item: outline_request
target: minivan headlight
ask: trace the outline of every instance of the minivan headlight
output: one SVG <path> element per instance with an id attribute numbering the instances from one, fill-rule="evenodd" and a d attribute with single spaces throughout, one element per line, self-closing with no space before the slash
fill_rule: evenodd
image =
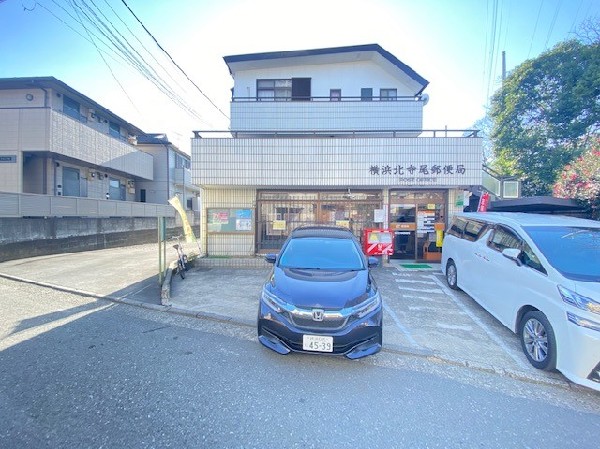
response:
<path id="1" fill-rule="evenodd" d="M 560 294 L 564 302 L 580 309 L 593 313 L 600 314 L 600 303 L 590 298 L 581 295 L 565 287 L 559 285 L 558 288 Z"/>
<path id="2" fill-rule="evenodd" d="M 263 287 L 262 294 L 261 296 L 263 301 L 270 307 L 276 311 L 276 312 L 281 313 L 285 311 L 289 307 L 287 303 L 274 294 L 267 290 L 267 288 Z"/>
<path id="3" fill-rule="evenodd" d="M 381 304 L 381 298 L 379 292 L 375 290 L 375 295 L 371 296 L 365 301 L 359 305 L 355 306 L 354 315 L 359 318 L 361 318 L 369 314 L 378 308 Z"/>

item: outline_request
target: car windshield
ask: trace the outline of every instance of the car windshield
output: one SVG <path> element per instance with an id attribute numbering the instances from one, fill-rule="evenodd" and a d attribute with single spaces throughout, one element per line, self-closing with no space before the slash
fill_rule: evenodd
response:
<path id="1" fill-rule="evenodd" d="M 594 228 L 563 226 L 540 226 L 524 228 L 547 259 L 549 263 L 566 277 L 573 280 L 593 282 L 600 282 L 600 228 Z"/>
<path id="2" fill-rule="evenodd" d="M 289 241 L 282 253 L 279 260 L 279 266 L 283 268 L 316 269 L 341 271 L 360 270 L 364 269 L 363 259 L 359 249 L 352 239 L 330 238 L 306 237 L 304 238 L 294 238 Z"/>

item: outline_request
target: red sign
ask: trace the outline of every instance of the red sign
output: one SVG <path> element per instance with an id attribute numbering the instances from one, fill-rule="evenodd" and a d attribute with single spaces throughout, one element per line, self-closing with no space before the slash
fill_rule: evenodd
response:
<path id="1" fill-rule="evenodd" d="M 393 236 L 394 234 L 392 230 L 382 229 L 364 229 L 364 238 L 363 245 L 365 254 L 369 256 L 386 255 L 392 255 L 394 250 L 393 245 Z"/>
<path id="2" fill-rule="evenodd" d="M 480 212 L 486 212 L 488 208 L 490 200 L 490 196 L 488 192 L 483 192 L 480 198 L 478 207 L 477 211 Z"/>

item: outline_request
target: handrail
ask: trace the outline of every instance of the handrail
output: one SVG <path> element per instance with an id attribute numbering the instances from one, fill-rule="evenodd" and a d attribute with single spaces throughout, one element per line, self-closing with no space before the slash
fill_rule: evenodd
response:
<path id="1" fill-rule="evenodd" d="M 169 204 L 147 203 L 90 198 L 9 192 L 0 192 L 0 217 L 52 217 L 56 216 L 69 217 L 175 217 L 175 210 Z"/>
<path id="2" fill-rule="evenodd" d="M 333 135 L 338 136 L 342 135 L 353 137 L 378 134 L 390 134 L 394 137 L 405 137 L 406 134 L 411 134 L 410 138 L 415 134 L 429 134 L 433 137 L 457 137 L 455 136 L 448 136 L 449 133 L 453 134 L 460 133 L 458 137 L 467 138 L 479 137 L 480 130 L 474 129 L 405 129 L 355 130 L 304 130 L 241 130 L 238 129 L 234 130 L 193 130 L 194 138 L 203 138 L 202 134 L 228 134 L 232 136 L 236 136 L 241 134 L 248 135 L 253 135 L 263 137 L 279 137 L 304 136 L 329 137 Z"/>
<path id="3" fill-rule="evenodd" d="M 328 96 L 314 96 L 297 98 L 287 97 L 259 97 L 255 96 L 241 97 L 231 97 L 231 102 L 293 102 L 323 101 L 332 103 L 350 101 L 359 101 L 363 102 L 376 101 L 386 102 L 401 101 L 428 101 L 428 99 L 421 96 L 397 96 L 393 97 L 377 96 L 371 96 L 367 97 L 355 96 L 332 97 Z"/>

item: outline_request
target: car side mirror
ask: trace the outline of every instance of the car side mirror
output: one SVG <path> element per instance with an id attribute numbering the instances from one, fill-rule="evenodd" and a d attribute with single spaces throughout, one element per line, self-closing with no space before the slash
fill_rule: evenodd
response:
<path id="1" fill-rule="evenodd" d="M 273 264 L 275 263 L 277 258 L 277 254 L 272 254 L 272 253 L 270 254 L 266 254 L 264 257 L 267 262 Z"/>
<path id="2" fill-rule="evenodd" d="M 515 261 L 518 266 L 522 266 L 522 262 L 520 258 L 521 252 L 522 251 L 516 248 L 507 248 L 502 251 L 502 255 L 507 258 L 512 260 Z"/>
<path id="3" fill-rule="evenodd" d="M 379 266 L 379 259 L 375 257 L 371 256 L 368 259 L 368 264 L 369 268 L 371 268 Z"/>

